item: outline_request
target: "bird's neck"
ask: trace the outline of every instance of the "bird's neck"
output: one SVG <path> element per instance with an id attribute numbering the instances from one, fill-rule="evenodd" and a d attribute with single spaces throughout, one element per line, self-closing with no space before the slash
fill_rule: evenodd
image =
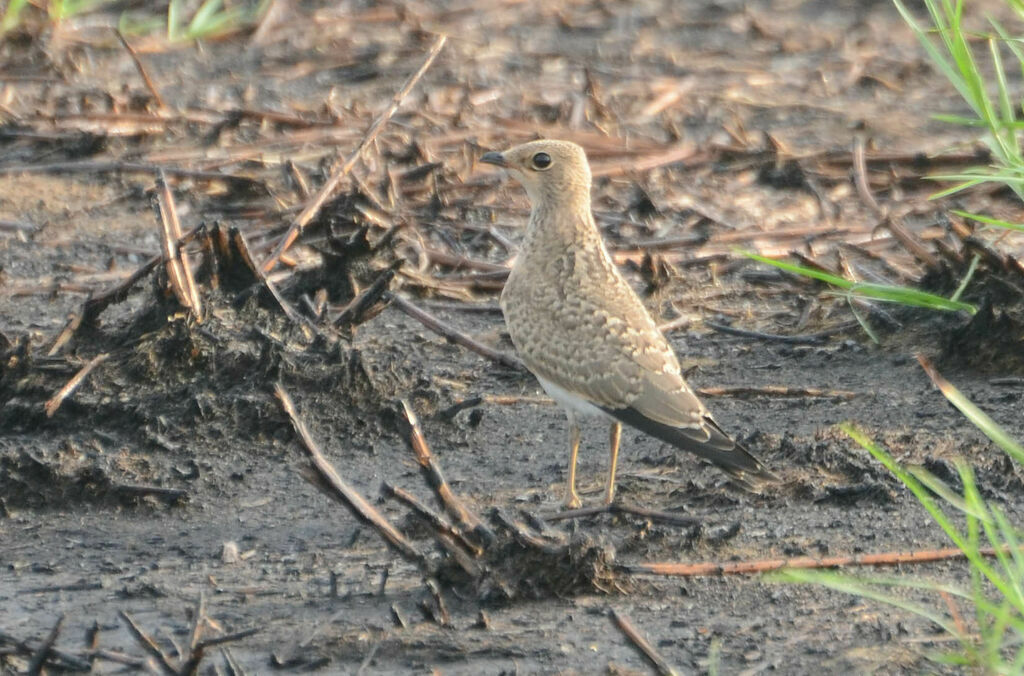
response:
<path id="1" fill-rule="evenodd" d="M 523 246 L 525 253 L 535 249 L 551 251 L 571 248 L 581 253 L 590 252 L 600 255 L 603 250 L 600 235 L 593 217 L 588 198 L 584 200 L 549 200 L 537 203 L 533 206 Z"/>

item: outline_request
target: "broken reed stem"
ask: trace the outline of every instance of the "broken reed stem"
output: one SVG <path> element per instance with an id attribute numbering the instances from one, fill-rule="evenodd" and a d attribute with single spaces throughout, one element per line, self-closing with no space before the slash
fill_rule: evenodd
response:
<path id="1" fill-rule="evenodd" d="M 406 399 L 401 399 L 401 404 L 406 420 L 410 427 L 409 443 L 415 454 L 422 473 L 447 512 L 466 530 L 472 531 L 482 538 L 485 543 L 492 542 L 495 536 L 491 530 L 485 526 L 479 518 L 467 509 L 455 495 L 442 473 L 440 468 L 428 445 L 418 418 Z"/>
<path id="2" fill-rule="evenodd" d="M 137 70 L 143 80 L 146 87 L 154 99 L 159 108 L 165 109 L 166 106 L 161 96 L 154 83 L 151 79 L 136 52 L 131 46 L 119 29 L 114 28 L 114 33 L 132 59 Z"/>
<path id="3" fill-rule="evenodd" d="M 63 622 L 65 618 L 65 614 L 61 613 L 53 626 L 41 645 L 32 656 L 25 673 L 33 675 L 43 673 L 43 668 L 47 658 L 57 639 Z"/>
<path id="4" fill-rule="evenodd" d="M 426 571 L 428 567 L 427 560 L 384 515 L 377 510 L 354 488 L 347 483 L 324 456 L 297 412 L 292 399 L 280 384 L 275 384 L 275 393 L 299 438 L 317 478 L 321 480 L 320 486 L 326 489 L 329 495 L 348 508 L 351 513 L 360 521 L 374 528 L 391 548 L 404 558 Z"/>
<path id="5" fill-rule="evenodd" d="M 931 270 L 937 269 L 941 266 L 936 255 L 932 254 L 919 238 L 904 227 L 902 220 L 891 215 L 885 218 L 881 224 L 888 229 L 897 240 L 916 258 Z"/>
<path id="6" fill-rule="evenodd" d="M 819 344 L 825 342 L 831 336 L 851 330 L 860 325 L 855 321 L 846 322 L 812 334 L 787 335 L 766 333 L 757 331 L 737 328 L 708 320 L 704 320 L 704 325 L 715 331 L 726 334 L 774 342 L 793 344 Z"/>
<path id="7" fill-rule="evenodd" d="M 383 271 L 372 283 L 356 296 L 352 300 L 339 314 L 334 320 L 334 327 L 340 327 L 350 323 L 356 324 L 364 313 L 387 293 L 388 288 L 396 273 L 392 267 Z"/>
<path id="8" fill-rule="evenodd" d="M 431 578 L 426 581 L 426 586 L 432 597 L 436 605 L 437 611 L 437 619 L 440 625 L 444 627 L 452 627 L 449 611 L 441 593 L 440 587 L 435 579 Z"/>
<path id="9" fill-rule="evenodd" d="M 240 640 L 259 633 L 260 628 L 256 627 L 252 627 L 247 629 L 219 636 L 201 640 L 197 643 L 197 649 L 205 650 L 206 648 Z"/>
<path id="10" fill-rule="evenodd" d="M 173 676 L 178 676 L 178 671 L 171 662 L 169 657 L 163 652 L 153 639 L 140 627 L 136 623 L 131 616 L 124 611 L 119 611 L 119 615 L 126 625 L 129 631 L 146 652 L 147 652 L 156 660 L 158 665 L 164 673 Z"/>
<path id="11" fill-rule="evenodd" d="M 201 303 L 188 257 L 177 243 L 183 235 L 174 199 L 166 180 L 165 174 L 161 170 L 156 180 L 159 210 L 163 236 L 161 241 L 170 281 L 177 297 L 182 306 L 190 309 L 196 320 L 200 321 L 202 316 Z"/>
<path id="12" fill-rule="evenodd" d="M 318 214 L 324 203 L 328 200 L 344 177 L 351 171 L 362 154 L 382 130 L 385 123 L 391 119 L 403 101 L 431 65 L 445 44 L 448 36 L 439 35 L 420 68 L 410 77 L 399 91 L 394 95 L 390 104 L 370 125 L 356 149 L 322 187 L 314 198 L 293 221 L 275 249 L 263 263 L 262 270 L 267 273 L 272 270 L 282 255 L 294 242 L 303 229 Z"/>
<path id="13" fill-rule="evenodd" d="M 162 259 L 162 253 L 151 258 L 122 282 L 85 301 L 79 321 L 92 321 L 110 304 L 123 301 L 127 296 L 133 286 L 154 269 Z M 176 242 L 177 247 L 183 247 L 197 236 L 203 226 L 197 226 L 187 233 Z M 70 335 L 65 338 L 63 331 L 48 352 L 48 356 L 52 356 L 63 344 Z"/>
<path id="14" fill-rule="evenodd" d="M 633 624 L 628 616 L 613 609 L 609 609 L 609 616 L 618 628 L 626 637 L 650 662 L 660 676 L 676 676 L 677 672 L 667 662 Z"/>
<path id="15" fill-rule="evenodd" d="M 456 526 L 452 524 L 442 516 L 421 502 L 416 496 L 401 488 L 393 485 L 386 481 L 382 484 L 381 493 L 386 498 L 393 498 L 403 503 L 431 525 L 434 529 L 450 537 L 461 545 L 474 556 L 480 556 L 483 552 L 482 548 L 466 539 L 465 534 Z"/>
<path id="16" fill-rule="evenodd" d="M 827 398 L 850 400 L 864 394 L 853 391 L 825 389 L 806 387 L 791 387 L 779 385 L 766 385 L 757 387 L 712 387 L 698 388 L 697 392 L 702 396 L 717 397 L 742 397 L 753 396 Z"/>
<path id="17" fill-rule="evenodd" d="M 461 345 L 474 352 L 508 367 L 519 370 L 526 370 L 525 366 L 517 357 L 486 346 L 465 334 L 459 331 L 395 293 L 388 292 L 385 297 L 390 299 L 393 305 L 406 314 L 422 323 L 427 328 L 444 337 L 450 342 Z"/>
<path id="18" fill-rule="evenodd" d="M 941 549 L 838 556 L 818 558 L 812 557 L 799 557 L 787 559 L 770 559 L 751 561 L 687 563 L 673 562 L 653 562 L 623 565 L 622 569 L 627 573 L 688 577 L 757 574 L 786 568 L 803 569 L 815 569 L 860 566 L 891 566 L 905 564 L 915 564 L 965 558 L 963 551 L 957 548 Z M 993 548 L 984 548 L 978 551 L 985 557 L 995 557 L 997 551 Z"/>
<path id="19" fill-rule="evenodd" d="M 204 654 L 204 647 L 201 643 L 203 626 L 206 620 L 206 600 L 205 595 L 201 590 L 193 612 L 193 623 L 189 634 L 188 651 L 187 657 L 179 672 L 183 675 L 195 674 Z"/>
<path id="20" fill-rule="evenodd" d="M 61 406 L 65 399 L 72 395 L 94 368 L 109 358 L 110 353 L 101 353 L 93 358 L 82 367 L 57 393 L 46 402 L 44 406 L 46 414 L 48 418 L 53 416 Z"/>
<path id="21" fill-rule="evenodd" d="M 863 134 L 859 133 L 854 136 L 852 156 L 855 184 L 862 201 L 879 217 L 885 217 L 886 212 L 878 203 L 872 194 L 867 176 L 867 170 L 865 158 L 865 140 Z"/>

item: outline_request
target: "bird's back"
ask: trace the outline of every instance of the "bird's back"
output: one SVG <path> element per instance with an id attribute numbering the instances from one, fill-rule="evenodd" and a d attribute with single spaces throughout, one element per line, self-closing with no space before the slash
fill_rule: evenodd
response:
<path id="1" fill-rule="evenodd" d="M 639 298 L 608 256 L 592 223 L 578 225 L 579 238 L 566 242 L 556 238 L 528 237 L 502 294 L 501 303 L 512 340 L 527 366 L 540 376 L 569 390 L 578 392 L 600 406 L 626 405 L 641 394 L 642 380 L 654 378 L 665 390 L 672 391 L 685 387 L 676 356 Z"/>

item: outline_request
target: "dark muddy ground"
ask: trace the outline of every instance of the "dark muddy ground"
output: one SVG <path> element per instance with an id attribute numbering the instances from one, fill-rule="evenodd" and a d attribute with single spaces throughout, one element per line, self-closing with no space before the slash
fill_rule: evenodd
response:
<path id="1" fill-rule="evenodd" d="M 931 288 L 949 294 L 963 273 L 947 209 L 964 208 L 1019 219 L 1019 204 L 999 190 L 928 203 L 927 173 L 974 159 L 971 133 L 930 120 L 933 112 L 963 112 L 951 89 L 928 63 L 888 2 L 672 3 L 360 4 L 276 3 L 287 10 L 258 31 L 188 49 L 138 39 L 139 56 L 166 102 L 160 110 L 123 49 L 99 23 L 116 20 L 120 7 L 65 29 L 19 32 L 2 47 L 0 200 L 0 631 L 38 646 L 61 613 L 66 616 L 55 646 L 76 655 L 93 647 L 145 657 L 117 613 L 127 611 L 169 651 L 188 640 L 191 607 L 203 591 L 213 633 L 260 630 L 209 654 L 201 670 L 229 672 L 227 657 L 249 673 L 316 669 L 326 673 L 644 673 L 649 667 L 606 616 L 623 611 L 681 673 L 725 673 L 920 672 L 927 652 L 950 646 L 937 627 L 899 610 L 822 590 L 765 583 L 753 577 L 660 578 L 620 574 L 606 590 L 555 589 L 500 602 L 445 588 L 451 626 L 434 621 L 420 571 L 389 552 L 378 536 L 303 480 L 295 437 L 271 390 L 280 381 L 342 475 L 371 498 L 385 480 L 425 498 L 429 494 L 406 442 L 397 401 L 409 399 L 455 491 L 480 515 L 495 507 L 544 514 L 557 510 L 566 464 L 565 421 L 531 377 L 456 347 L 391 306 L 342 335 L 323 327 L 318 337 L 222 269 L 219 289 L 202 284 L 206 320 L 197 324 L 177 306 L 160 269 L 61 346 L 53 341 L 87 296 L 117 283 L 161 249 L 150 199 L 155 166 L 221 172 L 235 179 L 170 175 L 186 230 L 203 221 L 238 227 L 262 259 L 306 198 L 286 160 L 317 189 L 335 156 L 347 156 L 442 30 L 451 41 L 353 174 L 357 178 L 292 251 L 298 265 L 275 278 L 289 303 L 327 287 L 333 315 L 388 264 L 403 263 L 392 287 L 485 344 L 509 351 L 495 297 L 525 216 L 525 196 L 473 162 L 481 152 L 540 134 L 579 140 L 596 167 L 595 208 L 611 247 L 662 320 L 697 387 L 785 387 L 851 391 L 851 397 L 735 395 L 706 399 L 722 425 L 745 439 L 783 480 L 759 496 L 737 491 L 718 472 L 637 433 L 624 431 L 619 491 L 625 502 L 701 517 L 705 525 L 689 528 L 631 516 L 595 516 L 556 526 L 614 548 L 616 561 L 729 561 L 937 548 L 948 544 L 905 490 L 834 426 L 851 419 L 898 457 L 951 479 L 956 456 L 970 459 L 986 494 L 1016 517 L 1024 506 L 1022 476 L 934 390 L 912 354 L 931 355 L 945 375 L 1018 438 L 1024 437 L 1019 284 L 987 260 L 964 298 L 997 306 L 993 319 L 863 309 L 884 340 L 876 346 L 854 327 L 812 344 L 788 344 L 726 335 L 705 322 L 771 333 L 812 334 L 851 321 L 847 303 L 738 259 L 734 245 L 778 256 L 792 251 L 868 280 L 926 279 Z M 867 139 L 870 190 L 940 260 L 931 268 L 891 235 L 854 186 L 850 149 L 857 134 Z M 580 466 L 583 501 L 598 503 L 606 466 L 605 429 L 587 430 Z M 43 405 L 85 362 L 109 354 L 50 418 Z M 904 574 L 963 581 L 961 563 L 907 567 Z M 392 501 L 380 508 L 427 549 L 425 530 Z M 353 245 L 332 256 L 329 235 L 348 238 L 368 225 L 372 255 Z M 103 162 L 137 162 L 138 170 L 107 171 Z M 1019 254 L 1021 240 L 1003 239 L 997 248 Z M 0 669 L 26 669 L 24 654 Z M 452 417 L 450 406 L 482 397 Z M 123 668 L 99 659 L 97 673 Z"/>

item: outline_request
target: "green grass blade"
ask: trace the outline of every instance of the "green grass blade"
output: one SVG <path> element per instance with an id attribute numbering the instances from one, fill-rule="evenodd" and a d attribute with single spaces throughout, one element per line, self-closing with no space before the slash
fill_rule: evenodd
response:
<path id="1" fill-rule="evenodd" d="M 969 562 L 995 586 L 1006 595 L 1010 593 L 1001 577 L 989 564 L 979 552 L 977 547 L 971 547 L 970 543 L 963 533 L 955 526 L 949 518 L 938 506 L 927 489 L 899 464 L 885 451 L 850 423 L 842 423 L 839 427 L 857 443 L 871 454 L 901 481 L 910 490 L 936 523 L 946 534 L 956 547 L 962 551 Z"/>
<path id="2" fill-rule="evenodd" d="M 881 341 L 865 318 L 860 313 L 857 309 L 854 303 L 854 295 L 847 293 L 849 294 L 844 294 L 847 299 L 849 307 L 856 320 L 862 329 L 875 344 L 881 344 Z"/>
<path id="3" fill-rule="evenodd" d="M 954 302 L 958 302 L 975 273 L 981 258 L 979 254 L 975 254 L 972 259 L 968 269 L 955 292 L 951 297 L 950 300 Z"/>
<path id="4" fill-rule="evenodd" d="M 878 591 L 869 581 L 867 582 L 829 571 L 800 569 L 782 569 L 764 576 L 766 580 L 792 583 L 815 584 L 845 593 L 881 602 L 887 605 L 905 610 L 925 619 L 942 628 L 945 632 L 963 642 L 969 640 L 959 630 L 954 622 L 946 616 L 942 615 L 927 607 Z"/>
<path id="5" fill-rule="evenodd" d="M 812 268 L 770 258 L 751 252 L 741 250 L 738 252 L 749 258 L 792 273 L 822 281 L 845 290 L 856 296 L 876 300 L 936 310 L 951 311 L 966 311 L 973 315 L 977 310 L 973 305 L 911 288 L 871 283 L 858 283 Z"/>
<path id="6" fill-rule="evenodd" d="M 1024 463 L 1024 447 L 1010 436 L 1007 432 L 972 402 L 958 389 L 938 373 L 930 361 L 921 356 L 917 356 L 919 361 L 933 383 L 948 400 L 991 440 L 1018 463 Z"/>
<path id="7" fill-rule="evenodd" d="M 167 37 L 168 41 L 177 41 L 184 33 L 183 20 L 184 22 L 182 0 L 170 0 L 167 12 Z"/>
<path id="8" fill-rule="evenodd" d="M 911 288 L 869 283 L 856 283 L 850 289 L 851 293 L 871 299 L 936 310 L 951 311 L 965 311 L 973 315 L 978 311 L 973 305 Z"/>
<path id="9" fill-rule="evenodd" d="M 951 212 L 964 218 L 976 221 L 986 225 L 1012 230 L 1020 232 L 1024 232 L 1024 224 L 1013 223 L 1006 221 L 979 214 L 956 210 L 951 210 Z"/>
<path id="10" fill-rule="evenodd" d="M 10 0 L 0 22 L 0 35 L 1 35 L 17 27 L 20 23 L 21 13 L 28 3 L 27 0 Z"/>
<path id="11" fill-rule="evenodd" d="M 906 468 L 908 472 L 916 478 L 922 484 L 942 499 L 963 513 L 968 514 L 980 520 L 990 520 L 991 517 L 986 510 L 980 510 L 973 506 L 969 505 L 963 497 L 957 494 L 944 482 L 924 468 L 915 466 Z"/>
<path id="12" fill-rule="evenodd" d="M 749 258 L 778 268 L 792 273 L 826 282 L 840 288 L 849 289 L 855 284 L 849 280 L 812 268 L 770 258 L 748 251 L 739 250 L 739 253 Z"/>

